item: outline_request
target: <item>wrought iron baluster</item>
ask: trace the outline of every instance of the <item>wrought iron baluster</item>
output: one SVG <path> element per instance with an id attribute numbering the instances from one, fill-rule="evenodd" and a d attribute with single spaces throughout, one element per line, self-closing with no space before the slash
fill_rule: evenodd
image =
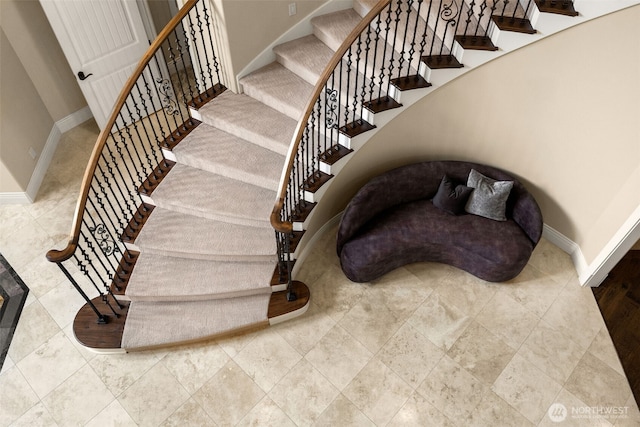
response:
<path id="1" fill-rule="evenodd" d="M 214 86 L 213 75 L 211 67 L 206 49 L 203 25 L 203 20 L 201 19 L 200 12 L 198 5 L 194 7 L 195 13 L 195 18 L 200 36 L 198 40 L 202 43 L 202 47 L 205 51 L 204 57 L 206 71 L 208 75 L 210 85 L 205 84 L 205 88 Z M 204 72 L 200 75 L 206 83 L 207 78 Z M 198 50 L 198 45 L 196 42 L 196 50 Z M 198 53 L 198 57 L 200 60 L 200 56 Z"/>
<path id="2" fill-rule="evenodd" d="M 155 168 L 158 164 L 153 161 L 152 155 L 153 153 L 150 154 L 148 150 L 148 145 L 144 143 L 144 140 L 141 135 L 138 128 L 138 120 L 125 128 L 130 138 L 130 140 L 133 145 L 137 149 L 135 142 L 136 141 L 130 131 L 131 126 L 135 132 L 138 141 L 144 153 L 146 161 L 146 167 L 143 161 L 141 165 L 143 169 L 141 173 L 141 180 L 139 184 L 140 186 L 147 177 L 153 173 Z M 130 108 L 126 102 L 125 107 L 130 117 L 132 117 Z"/>
<path id="3" fill-rule="evenodd" d="M 175 62 L 172 62 L 174 70 L 172 74 L 170 67 L 171 63 L 165 58 L 164 48 L 161 48 L 154 56 L 154 62 L 158 70 L 161 70 L 160 63 L 158 57 L 161 56 L 166 67 L 168 75 L 165 79 L 162 75 L 153 79 L 155 85 L 156 93 L 164 111 L 165 119 L 169 127 L 171 127 L 169 118 L 173 119 L 173 128 L 179 131 L 179 123 L 184 123 L 184 113 L 179 103 L 180 101 L 176 95 L 175 84 L 172 76 L 176 76 L 180 87 L 181 87 L 181 76 L 178 70 Z M 182 90 L 183 97 L 183 101 L 186 101 L 184 94 Z M 178 121 L 178 114 L 180 117 L 180 121 Z"/>
<path id="4" fill-rule="evenodd" d="M 212 59 L 215 72 L 217 78 L 217 82 L 222 84 L 223 80 L 220 75 L 220 69 L 219 65 L 218 56 L 215 49 L 213 37 L 211 33 L 211 28 L 213 27 L 214 23 L 209 14 L 207 7 L 207 3 L 203 1 L 202 5 L 204 13 L 204 17 L 209 38 L 208 36 L 211 49 L 211 59 Z M 212 81 L 212 85 L 215 89 L 215 82 Z"/>
<path id="5" fill-rule="evenodd" d="M 402 11 L 401 9 L 402 1 L 398 0 L 397 6 L 395 10 L 395 18 L 389 23 L 393 22 L 395 23 L 392 34 L 393 39 L 392 44 L 390 51 L 390 56 L 388 68 L 388 78 L 386 88 L 386 93 L 389 93 L 390 89 L 391 80 L 393 77 L 393 72 L 395 68 L 395 55 L 399 28 L 398 28 Z M 398 61 L 402 61 L 401 56 Z M 393 4 L 393 0 L 390 4 Z"/>
<path id="6" fill-rule="evenodd" d="M 143 80 L 145 89 L 146 97 L 149 101 L 150 105 L 150 112 L 148 111 L 145 100 L 143 103 L 149 124 L 152 128 L 157 145 L 159 149 L 167 134 L 164 129 L 162 121 L 160 118 L 161 113 L 164 117 L 164 122 L 168 125 L 169 123 L 167 119 L 165 109 L 155 104 L 161 100 L 158 96 L 157 88 L 154 83 L 154 74 L 151 61 L 146 68 L 149 74 L 149 80 L 146 76 L 144 71 L 141 76 Z M 152 116 L 155 117 L 158 128 L 156 134 L 156 129 L 151 118 Z M 150 79 L 151 84 L 148 83 Z M 154 91 L 151 90 L 153 86 Z"/>
<path id="7" fill-rule="evenodd" d="M 350 90 L 350 82 L 351 68 L 353 63 L 352 58 L 352 47 L 349 47 L 346 56 L 347 56 L 346 67 L 346 102 L 344 114 L 344 118 L 345 126 L 347 126 L 349 122 L 349 114 L 348 101 L 351 93 Z M 352 124 L 355 126 L 355 123 Z"/>
<path id="8" fill-rule="evenodd" d="M 379 13 L 376 19 L 374 45 L 373 49 L 374 53 L 372 65 L 371 70 L 369 88 L 369 95 L 370 99 L 374 100 L 375 83 L 376 73 L 377 55 L 379 46 L 381 27 L 380 29 L 381 21 L 381 17 Z M 380 99 L 380 95 L 378 95 L 377 99 Z"/>
<path id="9" fill-rule="evenodd" d="M 154 157 L 157 160 L 160 149 L 161 139 L 158 135 L 155 128 L 152 124 L 149 110 L 147 106 L 147 101 L 140 88 L 139 83 L 140 78 L 134 86 L 138 93 L 138 97 L 141 103 L 135 102 L 136 112 L 138 114 L 139 118 L 134 125 L 137 130 L 138 124 L 141 126 L 144 133 L 144 139 L 140 141 L 144 147 L 148 146 Z M 148 85 L 144 76 L 144 71 L 141 76 L 144 83 L 148 91 Z M 149 133 L 148 127 L 151 127 L 152 137 Z M 150 126 L 146 126 L 144 122 L 146 119 Z M 151 142 L 155 139 L 155 144 Z M 157 178 L 157 177 L 154 172 L 154 177 Z M 144 111 L 144 117 L 142 114 Z"/>
<path id="10" fill-rule="evenodd" d="M 408 52 L 409 54 L 407 70 L 406 78 L 410 76 L 411 70 L 411 65 L 414 60 L 414 56 L 416 52 L 415 47 L 416 45 L 417 35 L 420 19 L 420 15 L 422 4 L 424 0 L 417 0 L 417 5 L 415 13 L 415 20 L 413 26 L 413 34 L 411 38 L 410 47 Z M 414 1 L 410 0 L 409 8 L 410 10 L 414 2 Z M 416 67 L 416 71 L 419 72 L 419 63 Z M 407 21 L 410 19 L 408 17 Z M 406 40 L 406 33 L 405 38 Z"/>
<path id="11" fill-rule="evenodd" d="M 96 315 L 97 317 L 97 323 L 102 324 L 107 324 L 107 317 L 100 312 L 87 295 L 84 291 L 79 285 L 63 264 L 58 262 L 56 263 L 65 276 L 78 292 Z"/>
<path id="12" fill-rule="evenodd" d="M 362 75 L 361 98 L 361 106 L 364 106 L 367 101 L 372 101 L 372 98 L 367 99 L 367 72 L 369 65 L 371 38 L 371 26 L 367 26 L 365 42 L 364 55 L 364 61 Z"/>
<path id="13" fill-rule="evenodd" d="M 457 28 L 457 22 L 459 22 L 458 18 L 459 12 L 456 8 L 457 6 L 454 0 L 450 0 L 450 3 L 446 4 L 442 7 L 442 11 L 440 15 L 441 19 L 445 22 L 445 30 L 441 42 L 440 50 L 439 54 L 443 55 L 448 32 L 452 28 Z M 453 36 L 455 37 L 455 29 L 452 31 L 454 32 Z M 449 49 L 449 53 L 452 53 L 452 49 Z"/>
<path id="14" fill-rule="evenodd" d="M 386 46 L 386 42 L 388 39 L 392 21 L 391 17 L 392 9 L 392 2 L 390 2 L 387 9 L 386 13 L 385 26 L 385 34 L 384 39 L 385 41 L 382 47 L 383 49 L 382 61 L 381 62 L 379 80 L 379 89 L 378 98 L 382 98 L 382 91 L 385 83 L 386 69 L 385 71 L 386 53 L 387 49 Z M 387 94 L 388 92 L 388 84 L 387 86 Z M 389 78 L 390 80 L 390 73 Z"/>
<path id="15" fill-rule="evenodd" d="M 184 49 L 189 47 L 183 47 L 180 41 L 178 28 L 182 28 L 182 34 L 185 39 L 188 37 L 183 22 L 175 29 L 175 40 L 176 48 L 183 69 L 189 95 L 188 100 L 185 94 L 183 89 L 182 89 L 185 102 L 190 102 L 195 99 L 195 98 L 198 93 L 197 83 L 195 78 L 195 74 L 190 56 L 188 56 L 189 60 L 189 65 L 185 60 Z M 172 49 L 171 40 L 169 37 L 167 41 L 169 45 L 170 52 L 170 56 L 174 56 Z M 189 68 L 194 76 L 194 87 L 189 77 Z M 180 81 L 182 86 L 183 81 L 181 77 Z M 177 56 L 176 58 L 176 69 L 177 67 Z"/>
<path id="16" fill-rule="evenodd" d="M 353 97 L 352 106 L 353 110 L 352 117 L 352 122 L 355 123 L 357 119 L 358 103 L 358 92 L 359 87 L 358 82 L 359 78 L 359 74 L 360 59 L 362 51 L 361 46 L 362 45 L 361 36 L 358 36 L 356 43 L 356 49 L 355 70 L 354 72 L 355 76 L 355 80 L 353 86 Z M 361 104 L 360 109 L 360 116 L 362 119 L 362 110 L 363 106 Z"/>
<path id="17" fill-rule="evenodd" d="M 199 75 L 195 78 L 198 93 L 197 96 L 199 101 L 202 102 L 204 101 L 203 96 L 206 96 L 206 84 L 202 79 L 205 73 L 203 68 L 202 63 L 196 42 L 197 31 L 195 29 L 192 18 L 190 13 L 187 18 L 189 25 L 192 43 L 196 44 L 196 48 L 191 50 L 193 56 L 195 56 L 196 62 L 200 71 Z M 196 71 L 194 67 L 194 73 Z"/>

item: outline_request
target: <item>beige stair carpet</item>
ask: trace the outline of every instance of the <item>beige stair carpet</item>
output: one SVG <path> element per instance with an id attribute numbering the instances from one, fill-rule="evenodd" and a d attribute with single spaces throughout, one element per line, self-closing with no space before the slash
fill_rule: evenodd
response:
<path id="1" fill-rule="evenodd" d="M 221 130 L 215 127 L 202 123 L 174 148 L 173 152 L 180 163 L 240 181 L 273 190 L 277 188 L 285 161 L 285 156 L 262 147 Z"/>
<path id="2" fill-rule="evenodd" d="M 354 28 L 358 25 L 362 18 L 354 9 L 347 9 L 315 17 L 311 21 L 314 35 L 328 46 L 332 51 L 337 51 L 343 42 Z"/>
<path id="3" fill-rule="evenodd" d="M 156 206 L 173 211 L 238 225 L 245 225 L 251 227 L 270 227 L 269 218 L 277 192 L 195 168 L 177 163 L 166 177 L 151 195 L 153 201 Z M 201 188 L 195 196 L 193 188 Z M 278 188 L 276 183 L 272 188 Z"/>
<path id="4" fill-rule="evenodd" d="M 138 258 L 125 292 L 126 297 L 132 301 L 189 301 L 203 299 L 215 299 L 235 297 L 256 294 L 271 293 L 270 281 L 274 271 L 274 262 L 221 262 L 192 259 L 187 259 L 141 253 Z"/>
<path id="5" fill-rule="evenodd" d="M 180 343 L 198 340 L 254 326 L 266 325 L 268 321 L 267 316 L 270 294 L 263 294 L 217 300 L 178 302 L 132 302 L 129 308 L 122 339 L 122 348 L 132 350 Z"/>
<path id="6" fill-rule="evenodd" d="M 310 35 L 275 46 L 273 50 L 279 63 L 298 75 L 313 86 L 317 83 L 325 67 L 329 63 L 335 52 L 314 35 Z"/>
<path id="7" fill-rule="evenodd" d="M 273 62 L 240 79 L 240 83 L 245 94 L 265 104 L 274 109 L 283 113 L 296 121 L 300 119 L 312 95 L 314 87 L 303 79 L 277 62 Z"/>
<path id="8" fill-rule="evenodd" d="M 282 155 L 286 155 L 297 124 L 295 120 L 273 109 L 246 95 L 233 94 L 229 91 L 225 91 L 212 102 L 210 102 L 198 110 L 204 122 L 214 126 L 224 131 L 273 151 Z"/>
<path id="9" fill-rule="evenodd" d="M 208 219 L 156 207 L 147 221 L 135 242 L 142 252 L 185 258 L 204 259 L 218 261 L 273 261 L 275 266 L 276 256 L 276 244 L 273 228 L 269 227 L 254 227 L 242 226 Z"/>

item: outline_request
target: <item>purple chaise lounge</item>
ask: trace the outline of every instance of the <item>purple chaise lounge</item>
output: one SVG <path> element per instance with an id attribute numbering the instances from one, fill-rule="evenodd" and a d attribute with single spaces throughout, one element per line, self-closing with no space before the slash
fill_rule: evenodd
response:
<path id="1" fill-rule="evenodd" d="M 459 161 L 433 161 L 407 165 L 387 172 L 372 179 L 358 191 L 343 213 L 337 237 L 337 251 L 343 271 L 350 280 L 357 282 L 371 281 L 394 269 L 411 263 L 428 261 L 445 263 L 464 270 L 486 281 L 497 282 L 507 281 L 520 273 L 528 261 L 542 234 L 543 222 L 540 209 L 532 195 L 515 179 L 503 171 L 489 166 Z M 453 215 L 435 206 L 432 201 L 445 174 L 455 181 L 465 184 L 472 168 L 493 180 L 514 181 L 506 203 L 505 221 L 499 221 L 472 214 Z"/>

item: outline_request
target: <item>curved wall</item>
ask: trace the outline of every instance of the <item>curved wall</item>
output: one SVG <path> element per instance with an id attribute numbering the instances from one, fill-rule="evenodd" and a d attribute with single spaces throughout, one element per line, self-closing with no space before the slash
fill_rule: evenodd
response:
<path id="1" fill-rule="evenodd" d="M 343 209 L 357 189 L 372 176 L 398 165 L 424 160 L 439 159 L 468 160 L 493 165 L 509 171 L 527 185 L 540 203 L 547 224 L 577 244 L 590 264 L 640 204 L 640 25 L 640 6 L 635 6 L 571 28 L 483 65 L 433 92 L 407 109 L 374 135 L 352 158 L 328 189 L 312 218 L 308 229 L 312 233 Z"/>

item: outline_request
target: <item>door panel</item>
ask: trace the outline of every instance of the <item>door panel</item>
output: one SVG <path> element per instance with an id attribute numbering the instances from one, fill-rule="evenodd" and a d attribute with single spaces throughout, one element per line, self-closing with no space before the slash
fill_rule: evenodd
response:
<path id="1" fill-rule="evenodd" d="M 139 8 L 134 0 L 40 0 L 40 1 L 73 71 L 76 75 L 81 71 L 89 77 L 84 80 L 78 80 L 79 85 L 100 128 L 104 127 L 121 89 L 149 45 Z"/>

